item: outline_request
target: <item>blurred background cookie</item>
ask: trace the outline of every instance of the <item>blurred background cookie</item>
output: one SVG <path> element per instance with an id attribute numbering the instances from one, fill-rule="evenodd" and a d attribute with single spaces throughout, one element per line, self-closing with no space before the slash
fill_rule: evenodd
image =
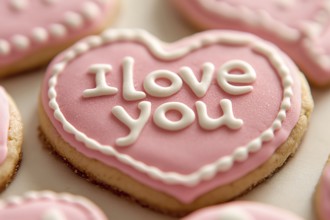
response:
<path id="1" fill-rule="evenodd" d="M 329 158 L 324 168 L 318 184 L 316 189 L 315 196 L 314 194 L 315 199 L 314 208 L 318 217 L 319 220 L 329 220 L 330 218 L 330 164 L 330 160 Z"/>
<path id="2" fill-rule="evenodd" d="M 215 206 L 205 208 L 197 211 L 183 218 L 182 220 L 265 220 L 263 219 L 272 220 L 303 220 L 303 219 L 288 211 L 268 205 L 260 203 L 255 202 L 239 201 L 241 202 L 230 202 L 226 204 Z"/>
<path id="3" fill-rule="evenodd" d="M 328 86 L 330 83 L 330 45 L 329 41 L 330 31 L 329 25 L 330 19 L 330 5 L 328 0 L 271 0 L 267 1 L 261 0 L 248 1 L 242 0 L 184 0 L 180 1 L 172 0 L 172 2 L 180 12 L 184 16 L 195 25 L 203 29 L 227 29 L 251 32 L 265 39 L 274 43 L 290 56 L 302 70 L 309 80 L 309 81 L 318 86 Z"/>
<path id="4" fill-rule="evenodd" d="M 69 220 L 79 219 L 80 220 L 107 220 L 104 214 L 96 205 L 86 198 L 66 193 L 57 193 L 49 191 L 42 191 L 38 192 L 33 191 L 27 192 L 22 196 L 11 196 L 1 201 L 0 202 L 0 219 L 15 220 L 23 219 L 30 220 Z"/>
<path id="5" fill-rule="evenodd" d="M 62 50 L 81 38 L 87 35 L 97 33 L 106 27 L 113 19 L 117 10 L 117 0 L 72 0 L 68 1 L 64 0 L 4 0 L 0 2 L 0 19 L 1 23 L 0 36 L 0 77 L 19 72 L 39 66 L 50 60 L 54 56 Z"/>
<path id="6" fill-rule="evenodd" d="M 19 112 L 14 102 L 2 87 L 0 87 L 0 191 L 4 190 L 11 181 L 18 169 L 20 164 L 22 151 L 21 147 L 23 138 L 23 127 L 21 117 Z"/>

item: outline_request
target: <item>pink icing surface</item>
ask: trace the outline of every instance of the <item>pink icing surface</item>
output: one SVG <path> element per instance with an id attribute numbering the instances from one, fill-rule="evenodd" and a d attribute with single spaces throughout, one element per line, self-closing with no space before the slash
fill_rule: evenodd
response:
<path id="1" fill-rule="evenodd" d="M 8 137 L 9 119 L 9 108 L 8 101 L 4 90 L 1 86 L 0 88 L 0 165 L 3 163 L 6 157 L 7 153 L 7 143 Z"/>
<path id="2" fill-rule="evenodd" d="M 67 194 L 58 194 L 46 192 L 41 192 L 39 193 L 34 193 L 33 197 L 15 197 L 15 202 L 11 202 L 10 200 L 6 200 L 1 203 L 0 200 L 0 219 L 13 219 L 36 220 L 44 220 L 48 219 L 57 220 L 76 219 L 83 220 L 105 220 L 107 219 L 100 209 L 90 202 L 85 199 L 71 195 Z"/>
<path id="3" fill-rule="evenodd" d="M 235 148 L 249 142 L 267 128 L 273 122 L 277 115 L 282 97 L 282 90 L 278 75 L 274 71 L 265 57 L 252 51 L 249 46 L 233 47 L 226 45 L 217 44 L 202 48 L 178 59 L 166 61 L 154 57 L 146 47 L 138 43 L 125 41 L 111 44 L 98 48 L 75 59 L 67 66 L 59 77 L 57 87 L 57 100 L 65 117 L 79 130 L 103 144 L 114 146 L 115 139 L 127 135 L 128 129 L 111 114 L 111 109 L 116 105 L 122 106 L 134 117 L 138 116 L 137 107 L 138 101 L 130 102 L 123 100 L 121 93 L 122 86 L 121 77 L 122 61 L 124 57 L 129 55 L 135 59 L 134 74 L 134 83 L 137 90 L 142 90 L 142 82 L 146 75 L 154 70 L 163 68 L 177 73 L 181 66 L 190 66 L 197 75 L 201 74 L 201 66 L 206 61 L 214 63 L 217 69 L 226 61 L 234 59 L 241 59 L 251 64 L 257 73 L 257 79 L 253 84 L 253 92 L 239 96 L 233 96 L 226 93 L 213 81 L 206 95 L 200 99 L 195 96 L 185 84 L 177 94 L 167 98 L 154 98 L 148 95 L 146 99 L 152 103 L 152 112 L 161 104 L 171 101 L 180 101 L 187 105 L 196 113 L 194 105 L 195 101 L 202 100 L 207 104 L 209 114 L 213 117 L 218 117 L 222 114 L 218 102 L 225 97 L 232 101 L 235 116 L 245 121 L 241 129 L 234 131 L 224 127 L 209 132 L 202 130 L 196 121 L 187 128 L 178 132 L 171 132 L 160 129 L 150 119 L 135 143 L 128 147 L 115 149 L 120 152 L 130 156 L 137 160 L 165 171 L 173 171 L 178 173 L 187 174 L 195 171 L 201 167 L 233 152 Z M 200 195 L 210 190 L 238 179 L 259 166 L 269 158 L 281 143 L 285 141 L 297 121 L 300 110 L 300 85 L 297 75 L 297 68 L 287 59 L 294 80 L 292 106 L 288 112 L 282 128 L 276 132 L 273 140 L 264 144 L 262 149 L 256 153 L 251 154 L 247 160 L 241 163 L 237 163 L 227 172 L 219 173 L 209 181 L 205 181 L 193 187 L 166 184 L 151 178 L 109 156 L 88 149 L 71 135 L 63 130 L 62 125 L 53 117 L 53 112 L 48 105 L 48 81 L 51 75 L 51 67 L 64 56 L 65 52 L 50 65 L 46 75 L 42 90 L 42 100 L 45 111 L 62 138 L 88 157 L 97 159 L 110 166 L 114 166 L 139 181 L 153 188 L 167 193 L 184 202 L 190 202 Z M 93 98 L 82 98 L 82 92 L 86 89 L 95 87 L 95 80 L 93 75 L 87 74 L 89 66 L 97 63 L 104 63 L 111 64 L 113 68 L 112 72 L 106 76 L 110 85 L 119 88 L 119 93 L 113 96 L 108 96 Z M 202 37 L 224 33 L 215 31 L 198 34 L 170 45 L 163 46 L 172 51 L 189 44 Z"/>
<path id="4" fill-rule="evenodd" d="M 182 219 L 183 220 L 224 220 L 228 219 L 247 220 L 265 220 L 263 219 L 272 220 L 302 220 L 301 218 L 289 212 L 269 205 L 250 202 L 233 202 L 225 204 L 206 208 L 197 211 Z M 228 217 L 228 210 L 233 210 L 233 218 Z M 235 217 L 242 211 L 242 218 Z M 225 214 L 226 214 L 226 217 L 220 217 Z"/>
<path id="5" fill-rule="evenodd" d="M 320 201 L 319 205 L 321 206 L 317 207 L 321 219 L 328 219 L 330 215 L 330 166 L 328 165 L 327 165 L 324 170 L 320 181 L 320 190 L 319 197 Z"/>
<path id="6" fill-rule="evenodd" d="M 0 55 L 0 66 L 4 66 L 9 65 L 38 50 L 47 46 L 64 43 L 83 35 L 94 29 L 104 22 L 109 12 L 110 14 L 114 8 L 114 0 L 101 1 L 95 0 L 69 0 L 71 1 L 60 0 L 56 1 L 52 4 L 47 4 L 45 0 L 27 0 L 27 5 L 21 10 L 14 10 L 10 3 L 15 0 L 4 0 L 0 2 L 0 18 L 1 24 L 0 39 L 10 43 L 10 53 L 6 55 Z M 89 20 L 84 17 L 81 27 L 74 28 L 65 24 L 65 15 L 69 12 L 75 12 L 82 16 L 82 6 L 85 4 L 91 2 L 97 6 L 99 11 L 96 16 Z M 29 46 L 25 49 L 21 50 L 12 45 L 13 37 L 16 35 L 21 35 L 28 38 L 29 42 Z M 40 43 L 32 39 L 32 31 L 36 28 L 42 28 L 47 31 L 48 39 L 44 42 Z M 58 24 L 64 25 L 66 32 L 63 36 L 57 38 L 50 33 L 51 25 Z"/>
<path id="7" fill-rule="evenodd" d="M 284 51 L 299 65 L 310 80 L 318 85 L 322 85 L 329 84 L 330 80 L 330 61 L 329 63 L 330 45 L 328 42 L 329 28 L 329 7 L 327 1 L 323 0 L 288 0 L 290 1 L 274 0 L 267 1 L 259 0 L 250 1 L 238 0 L 229 1 L 225 0 L 184 0 L 182 1 L 172 1 L 182 13 L 187 15 L 192 21 L 203 27 L 212 29 L 216 28 L 237 30 L 250 32 L 274 43 Z M 298 31 L 299 37 L 293 41 L 289 41 L 279 35 L 287 35 L 286 31 L 278 28 L 278 24 L 280 24 Z M 219 8 L 223 7 L 223 2 L 237 9 L 235 16 L 226 15 L 216 12 Z M 213 12 L 202 6 L 200 2 L 212 8 Z"/>

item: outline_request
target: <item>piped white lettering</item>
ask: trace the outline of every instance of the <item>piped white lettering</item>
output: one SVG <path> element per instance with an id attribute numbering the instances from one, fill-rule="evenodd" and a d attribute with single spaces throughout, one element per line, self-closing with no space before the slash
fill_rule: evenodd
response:
<path id="1" fill-rule="evenodd" d="M 219 86 L 226 92 L 232 95 L 240 95 L 251 92 L 253 90 L 253 86 L 249 85 L 234 85 L 230 83 L 242 83 L 246 84 L 249 83 L 253 83 L 256 79 L 256 74 L 254 69 L 251 65 L 244 61 L 240 60 L 231 60 L 220 66 L 222 67 L 218 70 L 217 79 Z M 243 71 L 243 73 L 241 74 L 232 74 L 231 71 L 235 71 L 236 70 Z"/>
<path id="2" fill-rule="evenodd" d="M 222 126 L 226 126 L 231 129 L 239 129 L 243 124 L 243 120 L 235 118 L 232 107 L 232 105 L 231 101 L 227 99 L 224 99 L 220 101 L 220 106 L 223 112 L 222 116 L 216 119 L 210 118 L 207 113 L 207 107 L 205 103 L 201 101 L 198 101 L 195 103 L 197 111 L 198 116 L 198 120 L 201 127 L 206 130 L 213 130 L 218 128 Z"/>
<path id="3" fill-rule="evenodd" d="M 144 92 L 140 91 L 136 91 L 135 87 L 134 86 L 133 74 L 134 60 L 132 57 L 125 57 L 123 61 L 123 98 L 128 101 L 134 101 L 142 99 L 146 97 L 146 95 Z"/>
<path id="4" fill-rule="evenodd" d="M 93 97 L 107 95 L 113 95 L 117 93 L 118 89 L 114 87 L 109 87 L 111 86 L 107 85 L 105 75 L 111 71 L 112 70 L 112 66 L 107 64 L 93 64 L 89 69 L 89 73 L 95 74 L 96 88 L 91 89 L 87 89 L 83 91 L 83 97 Z"/>
<path id="5" fill-rule="evenodd" d="M 214 72 L 214 65 L 211 63 L 204 63 L 203 66 L 203 70 L 202 77 L 200 83 L 196 78 L 196 77 L 191 68 L 187 67 L 182 67 L 180 70 L 180 75 L 185 83 L 190 87 L 196 96 L 200 98 L 204 96 L 209 88 L 210 85 L 213 78 Z"/>
<path id="6" fill-rule="evenodd" d="M 113 107 L 112 112 L 113 115 L 130 129 L 130 133 L 126 136 L 125 137 L 117 138 L 116 143 L 119 146 L 127 146 L 133 144 L 139 136 L 141 132 L 148 120 L 150 116 L 151 112 L 151 103 L 147 101 L 143 101 L 138 104 L 138 108 L 140 109 L 140 114 L 138 118 L 137 119 L 133 119 L 125 110 L 122 106 L 117 106 Z"/>

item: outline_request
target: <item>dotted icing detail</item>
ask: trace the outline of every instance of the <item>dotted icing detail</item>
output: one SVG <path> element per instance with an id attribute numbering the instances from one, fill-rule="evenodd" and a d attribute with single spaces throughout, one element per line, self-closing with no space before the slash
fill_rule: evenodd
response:
<path id="1" fill-rule="evenodd" d="M 22 52 L 28 50 L 32 44 L 43 44 L 51 38 L 57 39 L 65 37 L 71 30 L 76 30 L 82 28 L 85 24 L 94 20 L 99 15 L 101 8 L 96 2 L 99 2 L 105 5 L 106 1 L 95 0 L 86 1 L 80 4 L 80 8 L 76 11 L 68 11 L 64 12 L 58 23 L 49 24 L 49 27 L 36 27 L 32 29 L 29 33 L 25 35 L 19 34 L 15 34 L 9 39 L 1 39 L 0 35 L 0 57 L 8 56 L 14 51 Z M 22 11 L 24 9 L 28 6 L 28 0 L 11 0 L 9 6 L 14 10 Z M 40 0 L 43 4 L 50 5 L 57 4 L 58 0 Z"/>
<path id="2" fill-rule="evenodd" d="M 85 216 L 92 220 L 100 219 L 98 212 L 99 212 L 96 206 L 88 200 L 83 197 L 77 196 L 72 195 L 67 193 L 55 193 L 51 191 L 46 191 L 36 192 L 32 191 L 26 193 L 22 196 L 11 196 L 1 201 L 0 199 L 0 209 L 6 209 L 6 207 L 10 207 L 23 205 L 27 203 L 32 203 L 35 201 L 50 201 L 67 204 L 66 205 L 70 206 L 70 205 L 79 207 L 84 210 Z M 58 218 L 45 218 L 51 215 L 56 217 L 63 216 L 61 210 L 56 209 L 56 214 L 51 210 L 45 210 L 44 217 L 43 219 L 48 219 L 63 220 Z"/>
<path id="3" fill-rule="evenodd" d="M 134 168 L 136 170 L 146 174 L 152 178 L 167 184 L 178 184 L 188 186 L 194 186 L 202 181 L 211 179 L 219 172 L 225 172 L 229 170 L 233 167 L 235 161 L 243 161 L 247 159 L 250 152 L 255 152 L 260 150 L 264 142 L 270 141 L 274 136 L 274 132 L 282 127 L 282 122 L 286 117 L 286 112 L 291 106 L 291 98 L 293 94 L 292 86 L 293 80 L 290 74 L 290 70 L 276 49 L 266 43 L 259 40 L 251 35 L 236 34 L 232 33 L 217 35 L 204 35 L 187 46 L 180 47 L 171 52 L 166 51 L 162 46 L 160 41 L 145 31 L 139 30 L 124 30 L 111 30 L 105 31 L 101 36 L 93 36 L 86 39 L 75 45 L 64 53 L 64 58 L 54 65 L 52 69 L 52 75 L 48 82 L 49 86 L 48 94 L 49 100 L 49 105 L 54 111 L 54 117 L 61 122 L 64 130 L 69 133 L 74 135 L 76 140 L 83 143 L 89 149 L 114 157 L 119 161 Z M 238 46 L 244 46 L 249 45 L 253 51 L 267 58 L 274 67 L 281 80 L 283 89 L 283 95 L 281 105 L 277 116 L 269 128 L 262 132 L 259 137 L 252 140 L 246 145 L 237 147 L 235 151 L 231 154 L 220 158 L 213 163 L 207 164 L 191 174 L 182 174 L 174 172 L 165 172 L 153 166 L 149 166 L 140 161 L 138 161 L 128 155 L 123 154 L 119 152 L 112 146 L 100 144 L 97 140 L 92 139 L 82 132 L 78 130 L 65 118 L 56 99 L 57 95 L 56 87 L 58 78 L 69 63 L 79 56 L 93 49 L 121 40 L 138 42 L 146 46 L 156 58 L 167 60 L 173 60 L 184 56 L 203 47 L 214 44 L 228 44 Z"/>

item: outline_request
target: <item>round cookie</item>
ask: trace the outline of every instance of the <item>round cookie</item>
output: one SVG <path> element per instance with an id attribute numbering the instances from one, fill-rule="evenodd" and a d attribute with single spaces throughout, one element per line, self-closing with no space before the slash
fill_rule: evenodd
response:
<path id="1" fill-rule="evenodd" d="M 318 86 L 328 86 L 330 83 L 330 44 L 328 40 L 330 33 L 329 23 L 330 21 L 330 5 L 328 0 L 271 0 L 267 1 L 261 0 L 246 1 L 242 0 L 186 0 L 180 1 L 172 0 L 172 2 L 180 12 L 183 15 L 194 24 L 203 29 L 229 29 L 249 32 L 257 35 L 264 39 L 272 42 L 278 46 L 292 58 L 311 82 Z"/>
<path id="2" fill-rule="evenodd" d="M 91 220 L 105 220 L 107 219 L 104 213 L 93 203 L 87 199 L 82 197 L 73 195 L 66 193 L 56 193 L 49 191 L 42 191 L 40 192 L 28 192 L 21 196 L 12 196 L 0 202 L 0 219 L 17 219 L 34 220 L 38 219 L 43 220 L 64 220 L 68 219 Z"/>
<path id="3" fill-rule="evenodd" d="M 16 173 L 20 163 L 22 151 L 21 148 L 23 137 L 23 129 L 22 120 L 19 112 L 14 102 L 5 91 L 1 86 L 0 89 L 0 191 L 4 190 L 10 182 Z"/>
<path id="4" fill-rule="evenodd" d="M 41 90 L 41 101 L 39 107 L 40 126 L 42 135 L 48 146 L 90 179 L 132 197 L 140 203 L 154 209 L 176 215 L 181 215 L 202 207 L 229 200 L 247 191 L 275 172 L 296 150 L 306 129 L 313 104 L 308 85 L 293 62 L 274 46 L 253 35 L 239 32 L 221 31 L 210 31 L 199 33 L 170 44 L 161 42 L 144 30 L 109 30 L 98 36 L 92 36 L 81 41 L 59 55 L 49 66 Z"/>
<path id="5" fill-rule="evenodd" d="M 183 218 L 182 220 L 262 220 L 266 219 L 269 220 L 301 220 L 303 219 L 287 211 L 268 205 L 254 202 L 248 202 L 244 201 L 238 202 L 233 202 L 222 205 L 215 206 L 202 209 L 195 212 Z"/>
<path id="6" fill-rule="evenodd" d="M 37 67 L 47 62 L 59 52 L 67 47 L 79 39 L 90 34 L 98 33 L 108 25 L 113 18 L 117 9 L 117 0 L 72 0 L 68 1 L 62 0 L 4 0 L 0 2 L 0 19 L 1 23 L 0 38 L 0 77 Z"/>
<path id="7" fill-rule="evenodd" d="M 319 220 L 328 220 L 330 215 L 330 164 L 330 159 L 328 159 L 327 163 L 323 171 L 316 189 L 315 196 L 315 210 L 317 214 Z"/>

